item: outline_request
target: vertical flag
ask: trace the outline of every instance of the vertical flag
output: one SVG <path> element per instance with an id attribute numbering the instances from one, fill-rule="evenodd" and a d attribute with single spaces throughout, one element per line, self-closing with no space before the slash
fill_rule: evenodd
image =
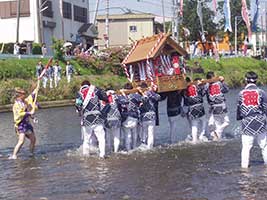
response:
<path id="1" fill-rule="evenodd" d="M 217 15 L 217 4 L 216 0 L 213 0 L 213 4 L 214 14 Z"/>
<path id="2" fill-rule="evenodd" d="M 254 17 L 251 18 L 253 19 L 252 24 L 252 31 L 256 32 L 257 30 L 258 13 L 259 11 L 259 1 L 257 0 L 256 1 L 254 5 L 254 10 L 252 7 L 252 9 L 254 12 L 250 15 Z"/>
<path id="3" fill-rule="evenodd" d="M 250 41 L 251 39 L 252 34 L 251 29 L 250 22 L 249 20 L 247 7 L 246 0 L 242 0 L 242 9 L 241 14 L 244 21 L 247 27 L 248 33 L 248 37 Z"/>
<path id="4" fill-rule="evenodd" d="M 201 27 L 202 33 L 204 32 L 203 27 L 203 21 L 202 8 L 202 4 L 201 0 L 198 0 L 197 9 L 197 14 L 199 18 Z"/>
<path id="5" fill-rule="evenodd" d="M 180 16 L 183 16 L 183 0 L 180 0 Z"/>
<path id="6" fill-rule="evenodd" d="M 224 31 L 226 32 L 227 30 L 231 32 L 232 32 L 231 21 L 231 17 L 230 4 L 230 0 L 224 0 L 224 7 L 225 23 L 225 27 Z"/>

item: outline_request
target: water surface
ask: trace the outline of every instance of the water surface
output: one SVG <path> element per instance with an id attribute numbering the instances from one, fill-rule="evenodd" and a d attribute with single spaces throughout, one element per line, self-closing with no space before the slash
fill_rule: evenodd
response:
<path id="1" fill-rule="evenodd" d="M 183 142 L 190 131 L 186 120 L 181 118 L 177 132 L 179 142 L 175 145 L 168 145 L 168 125 L 165 102 L 160 103 L 160 127 L 156 127 L 156 148 L 150 151 L 137 151 L 127 154 L 110 155 L 108 159 L 102 161 L 95 156 L 87 158 L 80 156 L 78 149 L 81 143 L 80 126 L 80 121 L 73 107 L 69 107 L 39 110 L 37 116 L 40 122 L 35 125 L 37 140 L 36 156 L 29 157 L 28 142 L 25 143 L 18 160 L 8 160 L 7 156 L 11 153 L 16 142 L 16 138 L 13 128 L 11 113 L 0 113 L 0 154 L 4 155 L 0 159 L 0 199 L 17 199 L 34 200 L 38 199 L 61 200 L 83 200 L 100 199 L 117 200 L 121 199 L 142 200 L 200 200 L 204 199 L 217 200 L 249 200 L 253 199 L 260 200 L 267 199 L 267 169 L 263 165 L 259 147 L 253 147 L 251 154 L 251 168 L 246 171 L 240 169 L 240 154 L 241 148 L 240 139 L 237 135 L 239 123 L 235 119 L 235 110 L 237 90 L 231 90 L 227 97 L 231 124 L 225 131 L 226 138 L 220 142 L 210 142 L 194 145 Z"/>

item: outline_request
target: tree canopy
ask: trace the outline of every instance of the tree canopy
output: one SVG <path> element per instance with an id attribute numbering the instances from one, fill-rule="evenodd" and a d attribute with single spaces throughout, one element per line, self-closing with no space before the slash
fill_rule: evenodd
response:
<path id="1" fill-rule="evenodd" d="M 202 0 L 203 27 L 204 31 L 208 32 L 208 35 L 216 35 L 220 37 L 224 36 L 224 24 L 225 22 L 223 8 L 224 1 L 218 1 L 217 16 L 220 20 L 216 23 L 214 22 L 215 14 L 213 10 L 211 10 L 212 4 L 212 0 Z M 201 27 L 199 18 L 197 14 L 197 0 L 188 0 L 184 2 L 184 7 L 183 18 L 181 26 L 186 28 L 190 30 L 190 35 L 187 39 L 191 41 L 195 41 L 200 39 L 200 35 Z M 241 4 L 241 0 L 230 0 L 231 18 L 231 22 L 233 33 L 229 33 L 230 41 L 233 42 L 234 40 L 234 26 L 235 16 L 241 16 L 241 10 L 242 6 Z M 244 41 L 244 34 L 247 34 L 247 30 L 244 22 L 241 17 L 239 19 L 240 22 L 238 26 L 238 37 L 239 41 Z M 248 0 L 247 3 L 248 9 L 250 5 Z M 183 37 L 182 33 L 180 37 Z"/>
<path id="2" fill-rule="evenodd" d="M 197 0 L 187 0 L 189 1 L 185 1 L 184 8 L 182 24 L 182 26 L 190 30 L 190 34 L 189 39 L 190 41 L 197 40 L 201 37 L 200 36 L 199 30 L 200 32 L 201 30 L 200 20 L 197 14 Z M 203 24 L 203 28 L 208 34 L 212 35 L 216 34 L 217 30 L 216 25 L 213 21 L 214 17 L 214 12 L 212 11 L 208 8 L 208 3 L 212 1 L 210 0 L 203 0 L 202 3 Z"/>

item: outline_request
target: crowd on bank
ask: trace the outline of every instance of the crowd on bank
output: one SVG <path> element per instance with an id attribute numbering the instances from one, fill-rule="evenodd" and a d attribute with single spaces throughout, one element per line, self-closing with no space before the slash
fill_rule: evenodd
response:
<path id="1" fill-rule="evenodd" d="M 42 84 L 43 88 L 47 88 L 47 84 L 49 81 L 49 88 L 56 88 L 58 85 L 61 79 L 62 71 L 62 67 L 60 66 L 58 61 L 55 61 L 54 65 L 50 65 L 46 71 L 45 69 L 45 73 L 46 74 L 42 75 Z M 73 65 L 71 65 L 69 61 L 67 61 L 65 69 L 65 73 L 67 80 L 68 83 L 70 83 L 75 71 Z M 37 78 L 40 77 L 42 72 L 43 72 L 44 66 L 42 63 L 42 61 L 39 61 L 36 66 L 36 76 Z"/>

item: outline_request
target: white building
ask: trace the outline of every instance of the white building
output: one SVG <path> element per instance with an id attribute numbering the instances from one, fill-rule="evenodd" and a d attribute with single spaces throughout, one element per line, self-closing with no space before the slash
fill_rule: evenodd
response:
<path id="1" fill-rule="evenodd" d="M 81 43 L 93 44 L 93 37 L 97 36 L 96 29 L 89 22 L 89 0 L 21 0 L 19 32 L 19 42 L 28 41 L 33 42 L 46 43 L 49 52 L 51 52 L 52 37 L 66 41 Z M 0 43 L 16 42 L 17 34 L 16 35 L 17 19 L 16 20 L 17 12 L 17 1 L 11 0 L 0 0 L 0 27 L 1 31 L 0 38 Z M 44 10 L 41 13 L 39 7 Z"/>

